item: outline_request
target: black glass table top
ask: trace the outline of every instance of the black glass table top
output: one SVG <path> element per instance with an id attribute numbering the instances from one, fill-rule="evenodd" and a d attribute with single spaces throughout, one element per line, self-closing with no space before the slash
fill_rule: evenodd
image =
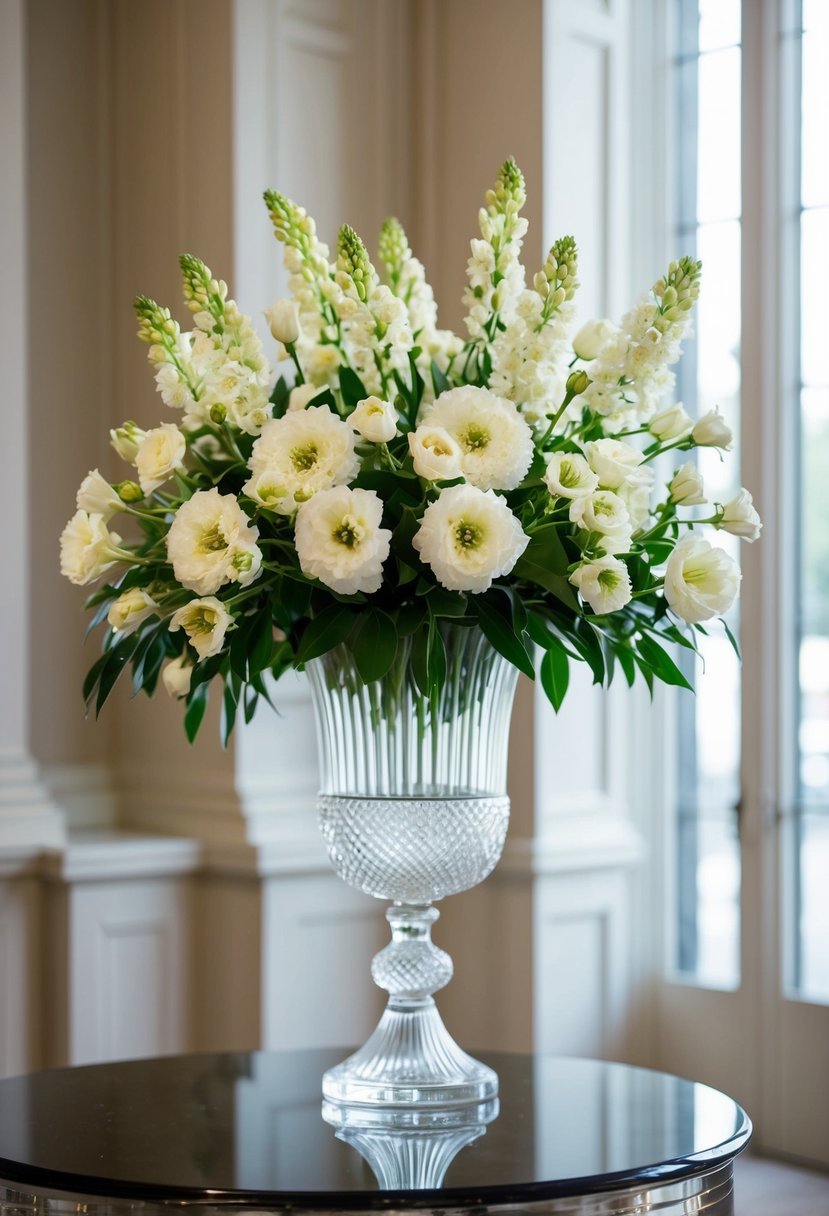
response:
<path id="1" fill-rule="evenodd" d="M 489 1123 L 465 1128 L 346 1131 L 356 1143 L 345 1143 L 321 1117 L 320 1079 L 324 1070 L 344 1057 L 342 1050 L 182 1056 L 59 1070 L 0 1080 L 0 1178 L 28 1187 L 139 1199 L 233 1200 L 263 1207 L 388 1208 L 395 1195 L 426 1208 L 437 1187 L 459 1206 L 553 1198 L 687 1178 L 731 1160 L 747 1144 L 752 1127 L 746 1115 L 730 1098 L 706 1086 L 652 1071 L 596 1061 L 537 1056 L 485 1054 L 483 1058 L 500 1074 L 499 1110 Z"/>

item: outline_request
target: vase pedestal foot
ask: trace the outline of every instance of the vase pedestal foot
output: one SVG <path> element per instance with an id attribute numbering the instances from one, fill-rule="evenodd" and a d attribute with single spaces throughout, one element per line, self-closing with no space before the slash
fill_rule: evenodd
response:
<path id="1" fill-rule="evenodd" d="M 432 1110 L 457 1107 L 489 1101 L 498 1094 L 498 1080 L 496 1072 L 463 1051 L 447 1031 L 433 999 L 429 996 L 417 1001 L 390 1001 L 371 1037 L 357 1052 L 324 1074 L 322 1088 L 328 1103 Z"/>

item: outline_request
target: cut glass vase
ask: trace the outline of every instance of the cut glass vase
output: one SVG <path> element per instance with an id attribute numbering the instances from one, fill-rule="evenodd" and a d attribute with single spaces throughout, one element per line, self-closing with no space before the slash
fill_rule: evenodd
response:
<path id="1" fill-rule="evenodd" d="M 452 979 L 452 960 L 431 941 L 431 927 L 439 915 L 432 902 L 475 886 L 489 874 L 502 854 L 509 814 L 506 781 L 508 734 L 517 673 L 493 648 L 477 627 L 448 622 L 440 630 L 446 657 L 446 674 L 440 690 L 424 697 L 412 673 L 412 638 L 402 639 L 393 667 L 382 679 L 366 684 L 360 679 L 352 654 L 344 644 L 307 664 L 315 708 L 321 776 L 318 807 L 321 829 L 335 870 L 349 884 L 377 898 L 393 901 L 387 911 L 392 940 L 372 961 L 372 978 L 390 996 L 377 1028 L 362 1048 L 323 1076 L 323 1094 L 330 1103 L 437 1109 L 485 1101 L 497 1095 L 497 1075 L 464 1052 L 446 1030 L 432 996 Z"/>

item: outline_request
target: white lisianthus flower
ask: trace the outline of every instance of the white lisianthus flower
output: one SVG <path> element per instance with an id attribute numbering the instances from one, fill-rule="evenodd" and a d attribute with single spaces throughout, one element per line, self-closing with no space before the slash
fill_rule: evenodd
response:
<path id="1" fill-rule="evenodd" d="M 110 438 L 112 446 L 120 458 L 131 464 L 134 462 L 139 445 L 147 433 L 133 421 L 127 421 L 120 427 L 110 430 Z"/>
<path id="2" fill-rule="evenodd" d="M 625 606 L 632 599 L 632 589 L 630 577 L 625 562 L 610 555 L 581 564 L 570 576 L 569 581 L 578 589 L 581 596 L 598 615 L 617 611 Z"/>
<path id="3" fill-rule="evenodd" d="M 215 487 L 208 491 L 199 491 L 180 506 L 171 524 L 167 537 L 167 551 L 176 579 L 185 587 L 201 595 L 211 595 L 227 582 L 235 582 L 245 587 L 256 578 L 260 571 L 262 556 L 256 542 L 259 530 L 253 526 L 233 495 L 221 495 Z"/>
<path id="4" fill-rule="evenodd" d="M 592 494 L 581 496 L 572 500 L 569 512 L 570 520 L 586 532 L 600 534 L 599 546 L 605 554 L 613 554 L 626 551 L 629 547 L 631 539 L 631 529 L 629 516 L 626 505 L 620 496 L 610 490 L 600 490 Z"/>
<path id="5" fill-rule="evenodd" d="M 669 442 L 686 436 L 692 431 L 694 422 L 684 409 L 681 403 L 677 403 L 660 411 L 653 416 L 648 424 L 648 431 L 660 442 Z"/>
<path id="6" fill-rule="evenodd" d="M 270 487 L 281 487 L 284 492 L 278 500 L 267 505 L 280 514 L 292 515 L 299 505 L 320 491 L 351 482 L 359 470 L 359 459 L 356 454 L 354 432 L 325 405 L 289 412 L 281 418 L 269 420 L 253 447 L 249 465 L 253 476 L 243 489 L 253 497 L 261 474 L 267 474 Z"/>
<path id="7" fill-rule="evenodd" d="M 723 506 L 722 514 L 715 526 L 750 542 L 758 540 L 762 527 L 762 522 L 758 513 L 754 507 L 752 496 L 748 490 L 741 488 L 736 496 Z"/>
<path id="8" fill-rule="evenodd" d="M 418 531 L 411 541 L 421 558 L 432 570 L 441 585 L 450 591 L 486 592 L 494 579 L 510 573 L 530 541 L 505 501 L 491 490 L 483 491 L 475 486 L 459 485 L 444 489 L 436 500 L 426 508 Z"/>
<path id="9" fill-rule="evenodd" d="M 648 467 L 641 467 L 637 470 L 636 477 L 624 483 L 615 492 L 623 501 L 627 509 L 632 532 L 636 533 L 642 528 L 650 517 L 651 505 L 651 493 L 654 480 L 653 470 Z"/>
<path id="10" fill-rule="evenodd" d="M 588 463 L 598 477 L 599 485 L 604 489 L 615 491 L 627 481 L 636 479 L 640 472 L 639 468 L 643 459 L 643 453 L 631 445 L 619 440 L 607 438 L 585 444 L 585 452 Z"/>
<path id="11" fill-rule="evenodd" d="M 619 333 L 617 327 L 608 319 L 587 321 L 577 332 L 572 343 L 574 353 L 582 360 L 591 361 L 597 359 L 609 341 Z"/>
<path id="12" fill-rule="evenodd" d="M 162 669 L 161 676 L 163 685 L 170 696 L 181 699 L 187 696 L 190 690 L 193 669 L 194 665 L 185 654 L 168 661 Z"/>
<path id="13" fill-rule="evenodd" d="M 299 508 L 296 520 L 295 543 L 302 571 L 309 577 L 315 577 L 334 591 L 342 594 L 373 593 L 380 588 L 382 581 L 382 566 L 389 554 L 391 531 L 381 527 L 382 501 L 374 491 L 336 486 L 318 492 Z"/>
<path id="14" fill-rule="evenodd" d="M 666 564 L 664 590 L 670 608 L 685 621 L 692 624 L 701 622 L 726 613 L 736 598 L 739 590 L 741 575 L 738 565 L 724 550 L 714 547 L 694 533 L 689 533 L 677 543 Z"/>
<path id="15" fill-rule="evenodd" d="M 136 587 L 129 589 L 120 595 L 111 605 L 107 617 L 108 623 L 113 630 L 126 634 L 132 633 L 142 622 L 158 610 L 158 604 L 149 594 L 142 589 Z"/>
<path id="16" fill-rule="evenodd" d="M 123 510 L 123 501 L 110 483 L 105 480 L 98 470 L 94 469 L 86 476 L 78 490 L 76 498 L 77 509 L 85 511 L 89 514 L 100 514 L 106 522 L 115 514 Z"/>
<path id="17" fill-rule="evenodd" d="M 534 452 L 532 430 L 513 403 L 483 388 L 472 386 L 463 386 L 442 392 L 421 420 L 430 426 L 445 428 L 461 448 L 462 473 L 468 482 L 481 489 L 513 489 L 522 481 L 530 466 Z"/>
<path id="18" fill-rule="evenodd" d="M 353 430 L 357 431 L 362 437 L 374 443 L 388 443 L 395 435 L 397 431 L 398 413 L 391 403 L 374 396 L 371 396 L 359 402 L 349 417 L 348 421 Z"/>
<path id="19" fill-rule="evenodd" d="M 687 506 L 704 504 L 707 500 L 704 491 L 703 478 L 694 464 L 688 461 L 677 471 L 668 486 L 671 500 L 677 504 Z"/>
<path id="20" fill-rule="evenodd" d="M 707 446 L 716 447 L 726 451 L 731 449 L 733 438 L 732 431 L 724 420 L 718 408 L 714 407 L 699 419 L 693 428 L 691 434 L 694 441 L 698 446 Z"/>
<path id="21" fill-rule="evenodd" d="M 234 619 L 219 599 L 213 595 L 191 601 L 177 610 L 170 620 L 169 629 L 173 632 L 183 627 L 190 643 L 195 649 L 202 660 L 217 654 L 222 648 L 227 630 Z"/>
<path id="22" fill-rule="evenodd" d="M 319 386 L 307 382 L 296 386 L 292 389 L 289 395 L 288 406 L 288 411 L 304 410 L 311 400 L 316 396 L 323 391 Z"/>
<path id="23" fill-rule="evenodd" d="M 409 433 L 408 441 L 415 471 L 420 477 L 430 481 L 453 480 L 463 476 L 462 465 L 463 454 L 459 445 L 444 427 L 428 425 L 419 425 L 415 431 Z"/>
<path id="24" fill-rule="evenodd" d="M 550 458 L 544 476 L 544 480 L 551 494 L 560 497 L 571 499 L 594 492 L 598 487 L 599 479 L 584 456 L 578 453 L 566 452 L 554 452 Z"/>
<path id="25" fill-rule="evenodd" d="M 134 554 L 120 548 L 121 537 L 107 529 L 103 515 L 79 509 L 63 530 L 60 540 L 60 559 L 61 573 L 76 585 L 85 585 L 97 579 L 119 561 L 134 561 Z"/>
<path id="26" fill-rule="evenodd" d="M 186 441 L 178 427 L 169 422 L 147 432 L 138 447 L 135 458 L 135 463 L 141 488 L 145 495 L 155 490 L 177 471 L 183 469 L 186 450 Z"/>
<path id="27" fill-rule="evenodd" d="M 292 300 L 288 299 L 282 299 L 277 301 L 268 309 L 263 312 L 268 323 L 271 333 L 275 340 L 287 345 L 295 343 L 300 335 L 299 325 L 296 308 Z"/>

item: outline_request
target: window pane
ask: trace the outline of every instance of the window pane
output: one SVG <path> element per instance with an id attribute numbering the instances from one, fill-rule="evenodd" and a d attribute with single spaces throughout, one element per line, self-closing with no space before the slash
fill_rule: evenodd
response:
<path id="1" fill-rule="evenodd" d="M 805 207 L 829 202 L 829 83 L 826 61 L 827 30 L 804 33 L 802 48 L 802 160 L 803 165 L 802 184 L 802 200 Z M 829 5 L 823 0 L 822 8 L 829 22 Z"/>
<path id="2" fill-rule="evenodd" d="M 700 55 L 696 55 L 696 29 L 690 19 L 682 23 L 676 83 L 680 123 L 678 135 L 679 183 L 677 233 L 681 253 L 695 252 L 703 264 L 702 288 L 696 319 L 696 333 L 680 369 L 679 391 L 690 413 L 700 415 L 718 405 L 739 438 L 741 301 L 740 94 L 741 53 L 739 47 L 713 50 L 740 41 L 740 4 L 708 1 L 699 4 Z M 741 870 L 738 827 L 741 697 L 739 660 L 718 624 L 706 635 L 697 635 L 700 658 L 683 651 L 677 659 L 693 683 L 697 694 L 678 694 L 678 847 L 677 864 L 678 968 L 706 985 L 733 988 L 739 980 Z M 726 501 L 738 487 L 735 463 L 722 461 L 715 450 L 701 450 L 695 453 L 709 501 Z M 737 539 L 720 533 L 715 542 L 739 558 Z M 739 623 L 735 607 L 727 622 L 736 635 Z"/>
<path id="3" fill-rule="evenodd" d="M 829 894 L 827 890 L 827 875 L 829 871 L 829 814 L 807 814 L 799 821 L 800 917 L 799 987 L 801 994 L 814 1000 L 829 1001 Z"/>
<path id="4" fill-rule="evenodd" d="M 801 143 L 801 288 L 800 311 L 801 334 L 800 461 L 800 565 L 798 619 L 799 647 L 799 717 L 797 725 L 798 785 L 794 821 L 794 873 L 789 875 L 788 893 L 795 909 L 794 978 L 800 993 L 809 999 L 829 1001 L 829 728 L 829 529 L 826 522 L 829 517 L 829 328 L 829 166 L 826 147 L 829 142 L 829 84 L 826 67 L 829 50 L 829 4 L 803 0 Z"/>
<path id="5" fill-rule="evenodd" d="M 740 44 L 741 36 L 741 9 L 740 0 L 700 0 L 699 9 L 699 48 L 702 52 Z"/>
<path id="6" fill-rule="evenodd" d="M 698 140 L 697 217 L 700 224 L 715 220 L 738 218 L 740 209 L 740 49 L 736 48 L 701 55 L 699 61 L 698 90 Z"/>
<path id="7" fill-rule="evenodd" d="M 829 208 L 820 208 L 803 212 L 801 225 L 801 372 L 804 385 L 829 385 L 829 266 Z"/>

